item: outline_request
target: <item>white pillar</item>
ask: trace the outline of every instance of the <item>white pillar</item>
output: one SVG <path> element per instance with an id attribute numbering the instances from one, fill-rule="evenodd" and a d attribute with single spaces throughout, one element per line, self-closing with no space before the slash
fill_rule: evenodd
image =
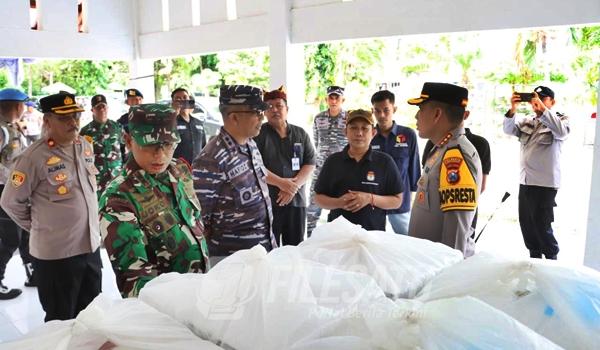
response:
<path id="1" fill-rule="evenodd" d="M 306 116 L 303 115 L 305 82 L 304 77 L 304 64 L 303 45 L 299 44 L 291 44 L 291 16 L 292 0 L 269 0 L 268 5 L 269 12 L 268 16 L 269 28 L 264 32 L 269 34 L 270 66 L 270 88 L 275 89 L 282 85 L 287 88 L 288 104 L 290 107 L 289 122 L 293 124 L 304 125 Z"/>
<path id="2" fill-rule="evenodd" d="M 144 96 L 144 103 L 151 103 L 155 102 L 154 68 L 152 59 L 137 59 L 130 62 L 130 79 L 126 88 L 137 88 Z"/>
<path id="3" fill-rule="evenodd" d="M 588 212 L 587 229 L 585 249 L 584 265 L 600 271 L 600 182 L 600 123 L 597 116 L 595 125 L 595 138 L 593 148 L 593 155 L 592 174 Z M 597 115 L 600 115 L 600 79 L 598 85 L 598 97 Z"/>

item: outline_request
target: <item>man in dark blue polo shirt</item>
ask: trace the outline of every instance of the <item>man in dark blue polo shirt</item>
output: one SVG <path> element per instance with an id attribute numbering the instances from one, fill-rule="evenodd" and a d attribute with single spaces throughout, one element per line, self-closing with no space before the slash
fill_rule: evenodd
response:
<path id="1" fill-rule="evenodd" d="M 370 144 L 376 132 L 375 127 L 375 120 L 371 112 L 359 109 L 348 113 L 345 131 L 349 144 L 340 152 L 332 154 L 325 162 L 315 185 L 315 201 L 322 208 L 330 210 L 328 222 L 342 215 L 351 222 L 359 225 L 368 230 L 385 230 L 386 218 L 386 211 L 400 207 L 403 199 L 403 187 L 398 169 L 390 156 L 382 152 L 372 150 Z"/>
<path id="2" fill-rule="evenodd" d="M 204 127 L 204 122 L 192 116 L 191 113 L 195 106 L 195 101 L 186 89 L 180 87 L 176 89 L 171 93 L 172 103 L 172 108 L 178 112 L 177 121 L 177 128 L 181 141 L 177 146 L 173 155 L 174 159 L 183 159 L 190 165 L 207 143 Z"/>
<path id="3" fill-rule="evenodd" d="M 393 117 L 397 109 L 395 105 L 395 95 L 391 92 L 387 90 L 382 90 L 375 93 L 371 99 L 373 113 L 377 121 L 377 133 L 371 142 L 372 149 L 384 152 L 392 157 L 399 171 L 403 187 L 403 201 L 400 207 L 387 211 L 387 217 L 394 231 L 399 234 L 407 235 L 410 216 L 410 204 L 411 192 L 417 191 L 417 182 L 421 175 L 419 160 L 419 154 L 416 134 L 413 129 L 396 124 Z"/>
<path id="4" fill-rule="evenodd" d="M 281 88 L 265 93 L 263 99 L 270 107 L 265 113 L 268 122 L 262 125 L 260 134 L 254 139 L 261 154 L 264 164 L 267 169 L 267 182 L 273 210 L 273 233 L 279 245 L 297 245 L 303 240 L 306 226 L 306 208 L 307 204 L 305 188 L 305 184 L 315 168 L 316 158 L 314 148 L 307 133 L 300 127 L 287 123 L 287 116 L 288 112 L 287 97 L 285 89 Z"/>

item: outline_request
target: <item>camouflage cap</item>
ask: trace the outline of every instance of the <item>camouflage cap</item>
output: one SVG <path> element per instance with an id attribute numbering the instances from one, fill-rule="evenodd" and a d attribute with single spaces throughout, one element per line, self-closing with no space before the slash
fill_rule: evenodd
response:
<path id="1" fill-rule="evenodd" d="M 225 85 L 220 88 L 220 94 L 219 101 L 221 105 L 230 105 L 248 106 L 254 110 L 263 111 L 267 110 L 269 106 L 263 99 L 263 92 L 259 88 L 247 85 Z"/>
<path id="2" fill-rule="evenodd" d="M 163 143 L 176 143 L 180 142 L 180 137 L 177 128 L 177 124 L 176 120 L 177 114 L 173 109 L 166 105 L 160 104 L 141 104 L 130 108 L 128 116 L 128 120 L 129 133 L 138 145 L 142 146 Z"/>

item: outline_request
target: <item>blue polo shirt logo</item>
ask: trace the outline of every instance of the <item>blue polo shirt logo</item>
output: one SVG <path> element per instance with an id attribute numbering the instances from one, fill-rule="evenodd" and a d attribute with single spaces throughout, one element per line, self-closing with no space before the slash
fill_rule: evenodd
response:
<path id="1" fill-rule="evenodd" d="M 372 171 L 368 171 L 367 176 L 368 177 L 366 177 L 368 181 L 374 181 L 375 179 L 375 173 Z"/>

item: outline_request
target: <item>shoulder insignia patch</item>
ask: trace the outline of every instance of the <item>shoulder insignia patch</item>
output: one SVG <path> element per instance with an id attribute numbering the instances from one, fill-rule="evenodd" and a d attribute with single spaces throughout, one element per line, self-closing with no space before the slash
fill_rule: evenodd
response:
<path id="1" fill-rule="evenodd" d="M 89 135 L 85 135 L 84 138 L 91 144 L 93 144 L 93 138 Z"/>
<path id="2" fill-rule="evenodd" d="M 451 148 L 445 152 L 440 169 L 440 183 L 439 187 L 440 203 L 440 209 L 445 212 L 451 210 L 473 210 L 477 207 L 478 195 L 478 190 L 475 179 L 465 161 L 462 153 L 459 148 Z"/>
<path id="3" fill-rule="evenodd" d="M 26 178 L 26 174 L 22 172 L 16 170 L 12 172 L 11 177 L 11 181 L 12 185 L 16 188 L 18 188 L 24 183 Z"/>

